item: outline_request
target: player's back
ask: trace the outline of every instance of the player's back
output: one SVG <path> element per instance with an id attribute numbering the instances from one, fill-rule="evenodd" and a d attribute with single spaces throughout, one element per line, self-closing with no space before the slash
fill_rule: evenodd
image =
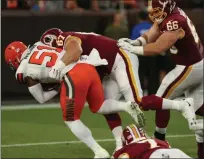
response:
<path id="1" fill-rule="evenodd" d="M 161 33 L 162 32 L 169 31 L 174 31 L 180 29 L 184 30 L 183 31 L 183 38 L 179 39 L 175 44 L 170 50 L 172 59 L 176 64 L 189 66 L 190 65 L 194 64 L 202 60 L 204 55 L 204 50 L 197 33 L 195 27 L 192 22 L 182 9 L 178 8 L 177 8 L 159 25 Z"/>
<path id="2" fill-rule="evenodd" d="M 64 53 L 62 50 L 62 49 L 57 48 L 49 47 L 45 45 L 40 42 L 36 42 L 32 47 L 28 49 L 25 56 L 22 60 L 16 72 L 16 76 L 17 80 L 21 83 L 25 83 L 24 82 L 25 77 L 29 76 L 30 77 L 34 80 L 37 80 L 42 83 L 55 83 L 56 81 L 50 78 L 48 74 L 50 69 L 55 63 L 57 59 L 61 57 Z"/>
<path id="3" fill-rule="evenodd" d="M 114 153 L 114 158 L 135 158 L 144 159 L 148 159 L 153 152 L 158 149 L 165 149 L 169 148 L 169 144 L 165 141 L 158 140 L 156 139 L 148 138 L 144 139 L 146 138 L 139 140 L 138 141 L 125 146 L 119 150 Z"/>
<path id="4" fill-rule="evenodd" d="M 65 41 L 67 37 L 71 37 L 76 38 L 81 42 L 81 44 L 83 51 L 82 55 L 89 55 L 91 51 L 93 48 L 97 49 L 102 59 L 106 59 L 108 61 L 107 72 L 110 73 L 115 60 L 116 56 L 119 51 L 119 48 L 116 41 L 110 38 L 97 34 L 93 33 L 77 32 L 65 32 L 58 36 L 58 40 L 57 41 L 58 47 L 62 47 L 64 45 L 64 41 Z"/>

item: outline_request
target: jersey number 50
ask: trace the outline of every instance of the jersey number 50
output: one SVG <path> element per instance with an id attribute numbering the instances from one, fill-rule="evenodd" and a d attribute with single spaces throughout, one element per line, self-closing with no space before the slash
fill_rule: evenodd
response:
<path id="1" fill-rule="evenodd" d="M 29 63 L 39 65 L 45 65 L 47 67 L 52 67 L 55 63 L 58 57 L 59 56 L 55 53 L 58 52 L 56 53 L 60 53 L 61 51 L 61 49 L 54 48 L 45 46 L 37 46 L 37 49 L 40 51 L 34 51 L 29 60 Z M 46 59 L 45 61 L 45 57 L 49 57 Z M 56 52 L 51 52 L 52 51 L 54 50 Z M 45 50 L 47 51 L 42 51 Z M 39 54 L 40 52 L 40 56 Z M 50 49 L 50 52 L 49 51 Z"/>

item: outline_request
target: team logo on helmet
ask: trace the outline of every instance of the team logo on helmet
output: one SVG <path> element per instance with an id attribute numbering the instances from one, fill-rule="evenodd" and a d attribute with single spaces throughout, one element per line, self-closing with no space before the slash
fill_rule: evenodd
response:
<path id="1" fill-rule="evenodd" d="M 127 126 L 123 131 L 122 137 L 123 145 L 128 145 L 132 143 L 134 143 L 143 139 L 148 138 L 147 134 L 145 132 L 142 128 L 138 128 L 136 125 L 132 124 L 132 125 Z"/>
<path id="2" fill-rule="evenodd" d="M 57 44 L 56 43 L 57 38 L 62 32 L 60 29 L 56 28 L 52 28 L 43 33 L 42 37 L 41 37 L 40 41 L 46 45 L 54 47 L 56 47 Z"/>

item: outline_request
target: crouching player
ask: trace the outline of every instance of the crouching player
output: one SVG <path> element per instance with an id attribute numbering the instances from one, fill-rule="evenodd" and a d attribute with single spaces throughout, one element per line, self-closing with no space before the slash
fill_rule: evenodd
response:
<path id="1" fill-rule="evenodd" d="M 180 150 L 175 148 L 171 148 L 168 142 L 167 141 L 163 141 L 153 138 L 148 137 L 146 133 L 142 128 L 139 128 L 135 125 L 134 124 L 127 126 L 123 131 L 122 139 L 123 143 L 123 148 L 115 152 L 114 153 L 112 157 L 115 159 L 120 158 L 124 158 L 128 159 L 129 158 L 134 159 L 136 158 L 141 159 L 160 158 L 190 158 L 190 157 Z"/>

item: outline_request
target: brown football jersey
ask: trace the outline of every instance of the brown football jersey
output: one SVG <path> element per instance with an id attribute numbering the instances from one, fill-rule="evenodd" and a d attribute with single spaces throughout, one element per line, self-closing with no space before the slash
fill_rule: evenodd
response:
<path id="1" fill-rule="evenodd" d="M 188 66 L 196 63 L 202 60 L 204 55 L 204 50 L 197 33 L 195 28 L 192 22 L 182 9 L 178 8 L 176 8 L 159 26 L 161 33 L 168 31 L 175 31 L 179 29 L 182 29 L 185 33 L 183 37 L 176 42 L 174 46 L 170 49 L 172 59 L 175 63 L 175 64 Z"/>
<path id="2" fill-rule="evenodd" d="M 93 48 L 97 49 L 102 59 L 106 59 L 108 61 L 108 65 L 97 68 L 98 74 L 99 72 L 100 77 L 102 77 L 107 74 L 110 74 L 111 71 L 117 54 L 120 51 L 116 41 L 107 37 L 99 35 L 99 34 L 92 33 L 78 32 L 63 32 L 62 34 L 58 36 L 57 41 L 57 43 L 58 47 L 62 48 L 67 37 L 71 37 L 79 39 L 81 41 L 81 45 L 83 50 L 82 55 L 89 55 L 91 51 Z"/>
<path id="3" fill-rule="evenodd" d="M 146 139 L 138 141 L 138 142 L 127 145 L 122 148 L 114 153 L 113 155 L 114 159 L 121 158 L 126 158 L 137 159 L 135 158 L 142 159 L 148 159 L 153 152 L 158 149 L 165 149 L 170 148 L 168 142 L 159 140 L 158 139 L 154 139 L 148 138 L 150 139 Z"/>

